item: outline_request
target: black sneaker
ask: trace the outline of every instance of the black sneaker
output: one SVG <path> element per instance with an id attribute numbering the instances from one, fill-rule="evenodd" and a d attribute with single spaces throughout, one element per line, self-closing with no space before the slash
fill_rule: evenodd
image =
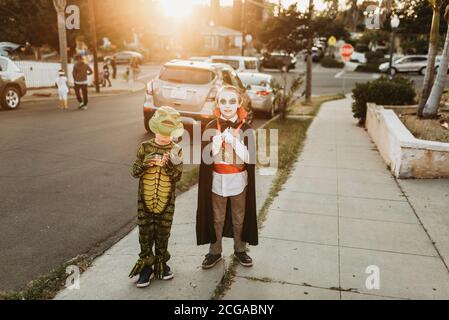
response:
<path id="1" fill-rule="evenodd" d="M 209 269 L 214 267 L 218 262 L 222 260 L 222 258 L 221 254 L 214 255 L 209 253 L 210 254 L 207 254 L 202 264 L 202 268 L 205 269 Z"/>
<path id="2" fill-rule="evenodd" d="M 161 280 L 170 280 L 174 278 L 174 275 L 172 271 L 171 271 L 169 266 L 167 265 L 166 265 L 164 274 L 163 275 Z"/>
<path id="3" fill-rule="evenodd" d="M 243 266 L 247 267 L 251 267 L 253 266 L 253 262 L 251 258 L 248 256 L 246 252 L 240 252 L 242 253 L 235 252 L 234 255 L 237 259 L 239 263 Z"/>
<path id="4" fill-rule="evenodd" d="M 138 282 L 137 280 L 136 286 L 139 288 L 144 288 L 149 286 L 151 281 L 154 277 L 154 273 L 152 268 L 150 267 L 144 267 L 144 269 L 140 272 Z"/>

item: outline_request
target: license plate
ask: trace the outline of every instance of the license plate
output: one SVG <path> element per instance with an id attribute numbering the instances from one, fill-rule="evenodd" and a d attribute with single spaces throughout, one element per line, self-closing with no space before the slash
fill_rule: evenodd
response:
<path id="1" fill-rule="evenodd" d="M 176 99 L 185 100 L 187 97 L 187 91 L 185 89 L 179 88 L 173 88 L 171 91 L 171 98 Z"/>

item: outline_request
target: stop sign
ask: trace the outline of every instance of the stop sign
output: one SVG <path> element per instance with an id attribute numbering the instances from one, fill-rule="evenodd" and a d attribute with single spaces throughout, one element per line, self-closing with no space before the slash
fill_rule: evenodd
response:
<path id="1" fill-rule="evenodd" d="M 354 51 L 354 49 L 352 45 L 350 44 L 345 44 L 340 47 L 340 55 L 343 61 L 346 62 L 350 61 L 351 58 Z"/>

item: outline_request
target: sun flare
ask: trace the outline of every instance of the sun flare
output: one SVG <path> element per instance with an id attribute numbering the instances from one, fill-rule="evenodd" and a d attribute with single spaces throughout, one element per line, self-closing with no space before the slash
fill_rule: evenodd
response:
<path id="1" fill-rule="evenodd" d="M 196 3 L 197 5 L 199 1 L 195 0 L 161 0 L 161 4 L 164 10 L 164 12 L 167 16 L 174 17 L 182 17 L 190 15 L 192 13 L 193 7 Z"/>

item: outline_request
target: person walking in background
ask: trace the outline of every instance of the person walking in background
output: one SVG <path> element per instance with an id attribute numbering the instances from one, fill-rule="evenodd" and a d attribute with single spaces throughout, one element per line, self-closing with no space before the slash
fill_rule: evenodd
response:
<path id="1" fill-rule="evenodd" d="M 137 81 L 139 72 L 140 72 L 139 62 L 138 62 L 137 58 L 132 58 L 130 65 L 131 67 L 133 77 L 133 81 Z"/>
<path id="2" fill-rule="evenodd" d="M 59 70 L 59 76 L 56 78 L 55 83 L 57 87 L 59 98 L 59 109 L 68 109 L 68 95 L 69 89 L 67 84 L 68 80 L 63 70 Z"/>
<path id="3" fill-rule="evenodd" d="M 110 73 L 108 64 L 106 63 L 103 67 L 103 82 L 102 84 L 104 88 L 105 86 L 106 88 L 107 82 L 110 88 L 112 86 L 110 78 Z"/>
<path id="4" fill-rule="evenodd" d="M 130 67 L 127 67 L 125 72 L 123 76 L 126 82 L 128 83 L 130 78 Z"/>
<path id="5" fill-rule="evenodd" d="M 116 58 L 114 55 L 111 61 L 112 73 L 112 79 L 114 79 L 115 81 L 117 74 L 117 65 Z"/>
<path id="6" fill-rule="evenodd" d="M 72 74 L 74 79 L 75 87 L 75 92 L 77 99 L 79 103 L 79 109 L 87 110 L 88 98 L 88 75 L 94 74 L 92 70 L 83 60 L 82 56 L 78 55 L 76 58 L 76 62 L 74 66 Z M 82 91 L 82 97 L 80 96 Z"/>

